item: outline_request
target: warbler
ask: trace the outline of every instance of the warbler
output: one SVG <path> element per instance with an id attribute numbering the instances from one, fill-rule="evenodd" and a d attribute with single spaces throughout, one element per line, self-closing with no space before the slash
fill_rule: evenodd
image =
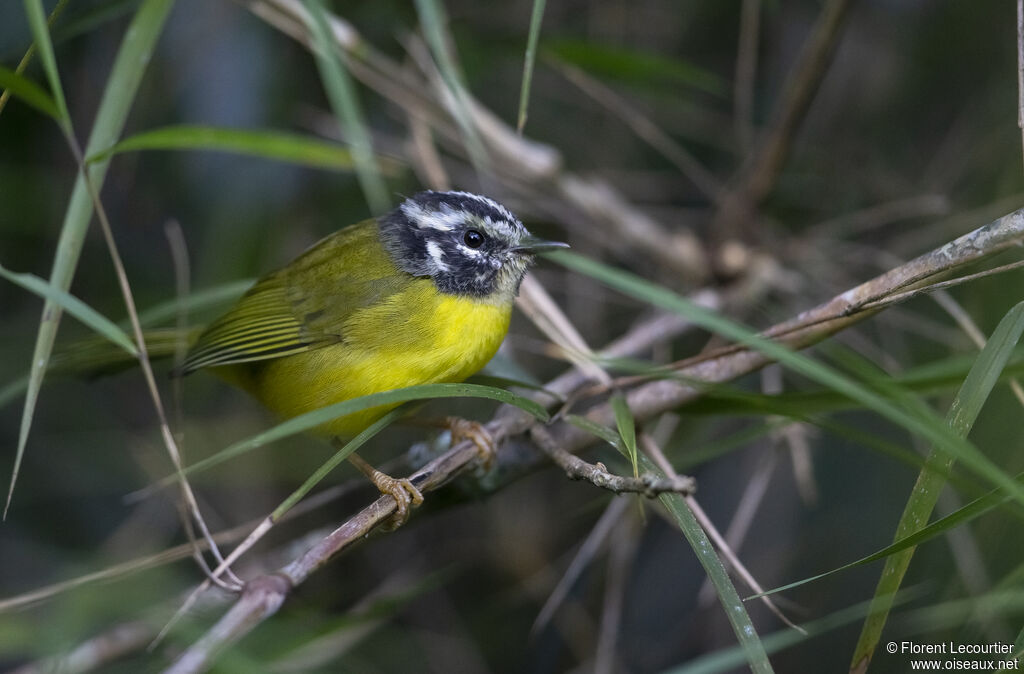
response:
<path id="1" fill-rule="evenodd" d="M 203 330 L 189 350 L 182 367 L 183 374 L 207 368 L 246 391 L 275 413 L 287 418 L 355 397 L 419 384 L 462 381 L 482 368 L 492 357 L 507 334 L 513 301 L 536 252 L 567 246 L 533 237 L 509 210 L 487 197 L 460 191 L 424 191 L 409 198 L 386 215 L 343 228 L 321 240 L 285 266 L 259 279 L 230 310 Z M 409 501 L 418 503 L 422 498 L 410 483 L 386 477 L 354 454 L 349 458 L 384 492 L 395 496 L 400 519 L 405 516 Z M 343 439 L 355 435 L 394 406 L 382 406 L 329 421 L 317 430 Z"/>

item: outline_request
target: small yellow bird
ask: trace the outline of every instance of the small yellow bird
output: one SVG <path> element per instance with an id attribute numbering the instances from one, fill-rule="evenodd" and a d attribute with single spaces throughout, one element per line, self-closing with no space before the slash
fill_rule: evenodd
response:
<path id="1" fill-rule="evenodd" d="M 534 238 L 511 212 L 491 199 L 470 193 L 425 191 L 417 194 L 383 217 L 362 222 L 329 235 L 282 268 L 260 279 L 229 311 L 201 332 L 182 365 L 184 374 L 206 367 L 248 392 L 281 417 L 291 417 L 355 397 L 425 383 L 460 382 L 489 362 L 507 333 L 513 301 L 535 253 L 567 245 Z M 411 482 L 386 477 L 354 454 L 349 458 L 385 493 L 395 496 L 399 522 L 406 516 L 409 502 L 418 503 L 423 499 Z M 326 423 L 318 430 L 333 436 L 352 437 L 395 406 L 380 406 Z"/>

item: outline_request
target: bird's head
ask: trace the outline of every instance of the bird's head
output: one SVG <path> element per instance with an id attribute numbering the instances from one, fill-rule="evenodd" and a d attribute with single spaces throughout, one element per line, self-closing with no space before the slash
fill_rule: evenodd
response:
<path id="1" fill-rule="evenodd" d="M 535 252 L 567 246 L 563 243 L 545 241 L 532 236 L 515 216 L 503 206 L 488 198 L 466 192 L 452 191 L 447 192 L 425 191 L 408 198 L 398 207 L 379 220 L 382 241 L 396 265 L 412 275 L 431 278 L 441 292 L 497 301 L 512 301 Z"/>

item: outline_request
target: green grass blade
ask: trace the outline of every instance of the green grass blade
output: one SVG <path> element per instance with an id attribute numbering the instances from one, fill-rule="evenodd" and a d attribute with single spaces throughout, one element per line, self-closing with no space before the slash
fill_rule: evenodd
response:
<path id="1" fill-rule="evenodd" d="M 951 406 L 947 418 L 949 430 L 961 437 L 966 437 L 1010 356 L 1024 329 L 1024 302 L 1020 302 L 1007 312 L 980 353 Z M 866 667 L 874 653 L 879 641 L 891 607 L 892 598 L 898 590 L 915 550 L 909 548 L 887 558 L 872 601 L 872 610 L 865 622 L 852 658 L 851 669 Z M 908 499 L 894 537 L 897 542 L 921 530 L 928 521 L 946 480 L 945 476 L 952 467 L 956 457 L 933 448 L 926 460 L 925 468 L 921 471 Z"/>
<path id="2" fill-rule="evenodd" d="M 24 0 L 24 6 L 36 47 L 50 86 L 52 96 L 58 113 L 57 120 L 64 132 L 70 136 L 71 132 L 70 119 L 60 79 L 55 56 L 45 14 L 41 0 Z"/>
<path id="3" fill-rule="evenodd" d="M 773 671 L 765 649 L 735 588 L 713 546 L 683 497 L 673 493 L 663 493 L 658 497 L 676 522 L 698 558 L 715 590 L 742 649 L 747 663 L 755 674 L 763 674 Z M 664 477 L 664 473 L 642 454 L 639 458 L 643 471 Z"/>
<path id="4" fill-rule="evenodd" d="M 405 410 L 401 407 L 392 410 L 369 426 L 342 447 L 325 462 L 298 488 L 276 508 L 270 516 L 273 521 L 277 521 L 343 461 L 360 447 L 402 416 Z"/>
<path id="5" fill-rule="evenodd" d="M 517 121 L 517 130 L 521 135 L 527 119 L 527 112 L 538 43 L 543 15 L 545 8 L 546 0 L 534 0 L 525 55 Z"/>
<path id="6" fill-rule="evenodd" d="M 25 273 L 14 273 L 0 265 L 0 276 L 60 307 L 96 332 L 134 356 L 138 355 L 138 349 L 129 336 L 114 323 L 73 295 L 51 285 L 41 278 Z"/>
<path id="7" fill-rule="evenodd" d="M 767 653 L 777 653 L 862 619 L 867 613 L 870 603 L 866 601 L 838 611 L 809 623 L 802 623 L 805 634 L 789 628 L 783 629 L 764 636 L 761 640 Z M 746 662 L 742 646 L 735 646 L 700 656 L 679 667 L 667 670 L 662 674 L 721 674 L 734 671 Z M 921 593 L 904 590 L 896 600 L 901 604 L 906 604 Z"/>
<path id="8" fill-rule="evenodd" d="M 354 86 L 338 55 L 337 46 L 331 32 L 322 0 L 303 0 L 304 5 L 311 18 L 309 26 L 314 54 L 325 90 L 341 129 L 343 137 L 351 143 L 357 176 L 372 213 L 381 215 L 390 208 L 390 199 L 372 148 L 371 134 L 362 114 Z"/>
<path id="9" fill-rule="evenodd" d="M 738 416 L 760 416 L 768 412 L 791 417 L 801 417 L 863 408 L 858 402 L 832 390 L 822 388 L 775 394 L 758 394 L 733 390 L 719 386 L 706 386 L 701 398 L 686 406 L 687 414 Z M 890 381 L 896 387 L 921 395 L 953 393 L 959 388 L 970 369 L 973 360 L 956 357 L 912 369 L 893 376 Z M 1012 377 L 1024 375 L 1024 349 L 1018 347 L 1000 375 L 1000 380 L 1004 381 Z"/>
<path id="10" fill-rule="evenodd" d="M 140 325 L 153 326 L 176 317 L 179 307 L 183 307 L 190 311 L 199 311 L 209 307 L 221 305 L 238 297 L 253 284 L 253 280 L 249 279 L 216 286 L 190 295 L 181 300 L 173 300 L 159 304 L 139 314 Z M 25 393 L 29 379 L 27 375 L 0 387 L 0 409 Z M 154 356 L 154 345 L 149 341 L 154 332 L 146 331 L 147 350 L 152 359 Z M 73 366 L 69 368 L 66 360 L 62 360 L 62 371 L 79 374 L 78 370 Z M 120 321 L 116 327 L 123 332 L 129 327 L 127 321 Z M 136 362 L 135 342 L 131 340 L 132 358 L 128 363 Z M 52 358 L 47 372 L 54 371 Z M 111 362 L 122 363 L 122 358 L 116 358 Z M 80 345 L 76 343 L 71 345 L 70 349 L 75 349 Z M 54 288 L 40 279 L 48 289 Z M 91 376 L 91 371 L 84 371 L 83 375 Z M 54 299 L 59 307 L 60 299 Z M 55 298 L 66 295 L 58 293 Z"/>
<path id="11" fill-rule="evenodd" d="M 1008 502 L 1008 496 L 1000 490 L 995 490 L 974 500 L 951 513 L 875 552 L 871 554 L 832 570 L 819 574 L 745 598 L 747 600 L 782 592 L 841 572 L 856 567 L 863 566 L 917 546 L 934 538 L 951 529 L 974 520 Z M 1024 481 L 1024 472 L 1016 476 L 1017 481 Z"/>
<path id="12" fill-rule="evenodd" d="M 445 12 L 439 0 L 415 0 L 415 4 L 424 34 L 442 79 L 453 99 L 452 113 L 459 128 L 468 154 L 477 171 L 486 170 L 490 163 L 482 140 L 474 122 L 470 107 L 469 95 L 460 72 L 447 48 Z"/>
<path id="13" fill-rule="evenodd" d="M 2 408 L 24 394 L 29 382 L 28 376 L 22 376 L 0 388 L 0 408 Z"/>
<path id="14" fill-rule="evenodd" d="M 126 32 L 107 83 L 85 153 L 90 154 L 113 144 L 120 134 L 140 81 L 173 0 L 143 0 Z M 33 353 L 14 464 L 4 514 L 9 508 L 32 422 L 35 406 L 53 347 L 61 315 L 61 307 L 48 299 L 44 306 Z M 74 275 L 85 234 L 93 212 L 93 204 L 83 175 L 78 175 L 66 211 L 50 277 L 50 285 L 67 292 Z M 98 191 L 102 185 L 108 166 L 108 162 L 98 162 L 88 169 L 91 183 Z"/>
<path id="15" fill-rule="evenodd" d="M 34 41 L 28 48 L 13 72 L 14 76 L 21 77 L 31 62 L 37 50 L 37 46 Z M 68 4 L 69 0 L 58 0 L 51 12 L 46 22 L 47 27 L 52 27 L 57 18 L 61 15 Z M 6 105 L 10 98 L 14 93 L 11 89 L 5 88 L 0 95 L 0 114 L 5 109 Z M 60 113 L 56 103 L 49 95 L 43 92 L 45 98 L 53 104 L 52 110 L 53 114 L 47 111 L 47 114 L 60 124 Z M 6 72 L 11 73 L 11 71 L 4 69 Z M 16 82 L 15 87 L 20 86 Z"/>
<path id="16" fill-rule="evenodd" d="M 589 41 L 575 40 L 546 41 L 544 49 L 546 55 L 574 65 L 600 78 L 616 80 L 629 85 L 648 84 L 660 91 L 667 86 L 687 86 L 724 99 L 730 91 L 730 83 L 713 72 L 686 61 L 667 58 L 648 52 Z"/>
<path id="17" fill-rule="evenodd" d="M 112 22 L 132 12 L 139 0 L 106 0 L 88 7 L 83 3 L 77 3 L 76 11 L 64 18 L 60 25 L 52 26 L 51 34 L 55 44 L 60 44 L 80 35 L 85 34 Z"/>
<path id="18" fill-rule="evenodd" d="M 635 428 L 635 420 L 622 393 L 615 393 L 610 400 L 615 415 L 616 425 L 628 458 L 632 465 L 634 477 L 639 477 L 638 464 L 638 458 Z"/>
<path id="19" fill-rule="evenodd" d="M 167 320 L 176 318 L 179 311 L 184 310 L 190 313 L 207 309 L 225 304 L 238 298 L 253 285 L 255 279 L 245 279 L 219 285 L 192 293 L 183 298 L 166 301 L 149 308 L 139 313 L 140 325 L 147 326 L 157 325 Z"/>
<path id="20" fill-rule="evenodd" d="M 61 114 L 56 102 L 45 90 L 33 81 L 0 65 L 0 87 L 30 106 L 59 122 L 61 118 Z"/>
<path id="21" fill-rule="evenodd" d="M 857 402 L 887 419 L 926 439 L 945 453 L 962 461 L 966 467 L 1012 494 L 1013 498 L 1024 505 L 1024 487 L 994 464 L 961 435 L 954 433 L 945 422 L 923 405 L 915 404 L 906 407 L 895 403 L 908 401 L 909 397 L 902 393 L 898 401 L 885 396 L 831 368 L 695 304 L 671 291 L 630 273 L 566 251 L 557 251 L 545 256 L 575 271 L 591 276 L 605 284 L 639 300 L 681 314 L 699 326 L 760 352 L 790 369 Z"/>
<path id="22" fill-rule="evenodd" d="M 351 171 L 354 166 L 353 153 L 347 148 L 312 137 L 292 133 L 262 129 L 241 129 L 195 125 L 177 125 L 150 130 L 127 138 L 110 147 L 86 158 L 88 163 L 105 160 L 118 153 L 152 150 L 201 150 L 226 152 L 297 164 L 310 167 L 340 171 Z M 379 159 L 382 170 L 391 175 L 398 173 L 398 162 Z"/>
<path id="23" fill-rule="evenodd" d="M 501 389 L 465 383 L 456 384 L 443 383 L 415 386 L 367 395 L 337 403 L 294 417 L 260 434 L 233 444 L 221 451 L 184 469 L 183 474 L 189 474 L 210 468 L 232 458 L 277 440 L 313 429 L 331 420 L 357 412 L 384 405 L 394 405 L 414 400 L 469 397 L 490 399 L 517 406 L 545 423 L 549 418 L 547 411 L 539 404 L 529 399 Z M 161 482 L 172 483 L 176 476 L 172 476 Z"/>
<path id="24" fill-rule="evenodd" d="M 583 416 L 572 414 L 566 414 L 564 420 L 568 423 L 577 427 L 606 442 L 614 447 L 624 455 L 628 452 L 623 444 L 621 436 L 614 431 Z"/>

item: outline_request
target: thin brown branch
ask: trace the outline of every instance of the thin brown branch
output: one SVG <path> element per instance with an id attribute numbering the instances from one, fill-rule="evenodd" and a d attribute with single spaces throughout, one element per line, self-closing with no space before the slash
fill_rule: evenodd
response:
<path id="1" fill-rule="evenodd" d="M 1017 70 L 1018 88 L 1018 125 L 1021 130 L 1022 146 L 1022 162 L 1024 162 L 1024 0 L 1017 0 L 1017 54 L 1018 66 Z"/>
<path id="2" fill-rule="evenodd" d="M 535 636 L 545 629 L 558 608 L 563 604 L 582 573 L 594 560 L 598 552 L 612 532 L 618 527 L 630 504 L 628 499 L 612 499 L 581 545 L 555 587 L 549 593 L 530 630 L 531 635 Z"/>
<path id="3" fill-rule="evenodd" d="M 724 188 L 717 177 L 707 169 L 684 147 L 678 143 L 643 112 L 609 87 L 579 68 L 566 63 L 553 61 L 557 70 L 570 82 L 621 119 L 635 134 L 677 167 L 710 201 L 717 202 Z"/>
<path id="4" fill-rule="evenodd" d="M 530 430 L 530 437 L 536 446 L 566 473 L 567 477 L 572 480 L 584 480 L 600 488 L 605 489 L 617 494 L 626 493 L 636 493 L 652 499 L 662 493 L 676 493 L 688 495 L 695 491 L 695 481 L 687 476 L 661 478 L 650 474 L 644 474 L 637 477 L 618 476 L 613 474 L 601 463 L 593 464 L 583 460 L 561 447 L 542 426 L 537 425 Z"/>
<path id="5" fill-rule="evenodd" d="M 734 84 L 734 128 L 738 145 L 743 152 L 750 151 L 754 138 L 753 99 L 756 76 L 760 26 L 761 0 L 742 0 Z"/>
<path id="6" fill-rule="evenodd" d="M 722 200 L 711 230 L 719 233 L 721 242 L 738 237 L 760 204 L 774 188 L 798 130 L 803 121 L 831 63 L 851 4 L 851 0 L 828 0 L 805 42 L 777 103 L 770 123 L 762 135 L 755 151 L 747 157 L 737 173 L 732 190 Z"/>

